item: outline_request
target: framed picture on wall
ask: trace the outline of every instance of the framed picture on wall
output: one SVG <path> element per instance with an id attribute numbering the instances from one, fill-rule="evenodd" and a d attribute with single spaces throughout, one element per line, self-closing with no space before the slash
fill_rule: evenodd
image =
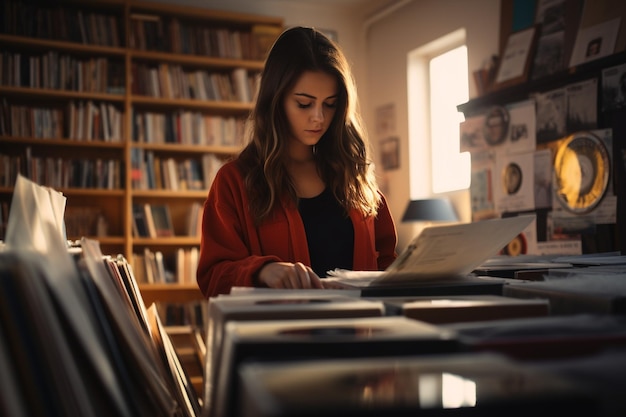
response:
<path id="1" fill-rule="evenodd" d="M 382 166 L 385 171 L 391 170 L 398 169 L 400 165 L 399 144 L 399 138 L 394 136 L 393 137 L 389 137 L 380 141 L 380 150 L 381 160 Z"/>
<path id="2" fill-rule="evenodd" d="M 538 30 L 538 26 L 532 26 L 532 27 L 510 34 L 502 55 L 496 76 L 495 87 L 497 89 L 514 85 L 527 81 L 534 56 L 534 52 L 537 40 Z"/>

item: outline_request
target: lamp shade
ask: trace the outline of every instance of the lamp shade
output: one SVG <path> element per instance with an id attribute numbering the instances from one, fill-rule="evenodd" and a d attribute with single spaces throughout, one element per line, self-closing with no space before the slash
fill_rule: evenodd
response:
<path id="1" fill-rule="evenodd" d="M 446 221 L 448 222 L 457 221 L 457 217 L 450 201 L 446 199 L 436 198 L 434 199 L 423 199 L 410 201 L 406 209 L 402 218 L 402 222 L 415 221 Z"/>

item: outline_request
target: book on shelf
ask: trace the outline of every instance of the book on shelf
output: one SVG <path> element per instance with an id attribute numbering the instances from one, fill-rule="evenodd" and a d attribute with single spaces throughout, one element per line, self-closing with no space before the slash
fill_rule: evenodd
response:
<path id="1" fill-rule="evenodd" d="M 148 227 L 148 237 L 152 238 L 156 238 L 157 237 L 156 226 L 154 220 L 152 211 L 151 206 L 148 202 L 143 205 L 144 214 L 146 219 L 146 223 Z"/>
<path id="2" fill-rule="evenodd" d="M 166 204 L 150 204 L 150 211 L 152 215 L 152 219 L 154 223 L 154 228 L 156 237 L 171 237 L 175 235 L 169 206 Z"/>
<path id="3" fill-rule="evenodd" d="M 192 284 L 196 282 L 196 271 L 198 266 L 199 250 L 196 246 L 191 248 L 178 248 L 176 255 L 176 282 L 180 284 Z"/>
<path id="4" fill-rule="evenodd" d="M 187 236 L 196 237 L 200 237 L 201 235 L 202 226 L 203 204 L 197 201 L 194 201 L 189 208 L 189 214 L 187 218 Z"/>

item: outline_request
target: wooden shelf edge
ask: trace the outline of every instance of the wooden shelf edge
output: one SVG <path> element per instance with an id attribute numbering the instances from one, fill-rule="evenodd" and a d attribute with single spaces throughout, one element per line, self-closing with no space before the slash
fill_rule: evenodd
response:
<path id="1" fill-rule="evenodd" d="M 155 284 L 141 283 L 139 285 L 139 289 L 146 307 L 155 302 L 176 303 L 182 303 L 204 301 L 205 299 L 196 283 L 190 284 Z"/>

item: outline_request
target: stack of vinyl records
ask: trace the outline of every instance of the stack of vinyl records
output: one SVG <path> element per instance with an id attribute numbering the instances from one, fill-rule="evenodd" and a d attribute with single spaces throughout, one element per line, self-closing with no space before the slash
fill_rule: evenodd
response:
<path id="1" fill-rule="evenodd" d="M 420 416 L 477 416 L 552 417 L 558 415 L 598 415 L 599 403 L 590 396 L 586 386 L 491 353 L 479 354 L 431 355 L 410 358 L 325 359 L 287 363 L 245 363 L 241 370 L 240 417 L 298 417 L 321 416 L 327 417 Z"/>
<path id="2" fill-rule="evenodd" d="M 385 314 L 384 306 L 382 302 L 371 301 L 318 290 L 314 292 L 306 291 L 276 291 L 259 292 L 234 296 L 230 295 L 219 296 L 209 299 L 209 312 L 206 343 L 207 353 L 205 360 L 205 387 L 203 395 L 204 410 L 213 410 L 215 401 L 215 387 L 218 380 L 218 369 L 222 359 L 222 343 L 225 325 L 230 321 L 254 321 L 277 320 L 314 319 L 372 317 L 379 317 Z"/>
<path id="3" fill-rule="evenodd" d="M 459 351 L 459 346 L 452 332 L 440 330 L 435 326 L 400 316 L 383 317 L 311 320 L 271 320 L 260 322 L 252 322 L 232 321 L 226 324 L 217 384 L 214 398 L 216 399 L 214 417 L 225 417 L 239 415 L 238 405 L 243 401 L 236 394 L 238 390 L 237 374 L 241 365 L 247 361 L 264 362 L 274 361 L 279 362 L 309 360 L 323 358 L 341 358 L 421 355 L 446 352 L 454 353 Z"/>

